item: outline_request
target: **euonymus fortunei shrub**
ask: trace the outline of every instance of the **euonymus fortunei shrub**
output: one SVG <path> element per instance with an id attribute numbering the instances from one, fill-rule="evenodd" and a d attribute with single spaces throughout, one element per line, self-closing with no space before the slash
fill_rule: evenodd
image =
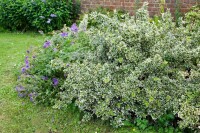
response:
<path id="1" fill-rule="evenodd" d="M 22 69 L 23 73 L 19 82 L 18 91 L 21 96 L 28 95 L 35 102 L 51 105 L 55 108 L 63 108 L 71 104 L 75 104 L 84 114 L 82 121 L 87 121 L 95 116 L 103 120 L 110 121 L 113 126 L 123 126 L 125 122 L 149 118 L 155 123 L 164 115 L 170 112 L 173 116 L 179 118 L 179 127 L 183 128 L 188 127 L 196 128 L 199 124 L 200 106 L 200 27 L 195 25 L 195 30 L 191 30 L 192 25 L 181 19 L 179 21 L 179 27 L 176 27 L 169 12 L 163 13 L 161 19 L 155 23 L 150 20 L 146 3 L 142 8 L 138 10 L 135 16 L 123 15 L 121 20 L 117 15 L 112 17 L 96 12 L 86 15 L 78 27 L 74 24 L 70 29 L 66 27 L 59 32 L 55 33 L 53 37 L 45 42 L 43 47 L 36 56 L 30 63 L 27 56 L 25 62 L 27 66 Z M 96 26 L 87 27 L 88 23 Z"/>

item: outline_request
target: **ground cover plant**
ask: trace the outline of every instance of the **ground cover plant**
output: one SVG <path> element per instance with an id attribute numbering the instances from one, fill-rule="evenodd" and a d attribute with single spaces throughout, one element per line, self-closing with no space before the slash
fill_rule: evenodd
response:
<path id="1" fill-rule="evenodd" d="M 31 0 L 33 1 L 27 0 L 1 0 L 0 3 L 0 26 L 1 26 L 6 29 L 14 31 L 17 30 L 23 31 L 28 30 L 35 30 L 43 32 L 48 32 L 54 30 L 61 29 L 63 26 L 63 24 L 71 25 L 73 21 L 77 18 L 78 15 L 80 10 L 80 6 L 78 2 L 76 2 L 76 4 L 71 0 Z"/>
<path id="2" fill-rule="evenodd" d="M 35 49 L 28 52 L 21 70 L 21 74 L 16 89 L 20 97 L 29 97 L 32 102 L 49 106 L 50 105 L 54 108 L 64 110 L 71 106 L 79 109 L 82 121 L 86 121 L 99 118 L 108 122 L 115 127 L 127 125 L 136 124 L 142 131 L 152 126 L 156 127 L 155 131 L 164 132 L 178 132 L 180 127 L 180 129 L 189 128 L 197 131 L 199 126 L 200 100 L 200 37 L 200 31 L 199 20 L 189 24 L 187 19 L 184 20 L 180 18 L 177 27 L 172 18 L 170 12 L 163 13 L 161 19 L 155 22 L 150 20 L 146 3 L 143 7 L 137 11 L 135 16 L 122 15 L 123 19 L 115 15 L 112 17 L 96 12 L 86 15 L 78 26 L 74 24 L 70 27 L 65 27 L 60 31 L 54 32 L 54 36 L 46 40 L 42 49 Z"/>

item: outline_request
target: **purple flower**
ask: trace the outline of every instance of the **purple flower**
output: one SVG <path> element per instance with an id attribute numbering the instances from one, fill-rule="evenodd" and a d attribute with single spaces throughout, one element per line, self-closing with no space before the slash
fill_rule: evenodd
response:
<path id="1" fill-rule="evenodd" d="M 26 69 L 30 68 L 30 64 L 29 63 L 27 55 L 25 61 L 26 66 L 25 67 Z"/>
<path id="2" fill-rule="evenodd" d="M 30 92 L 28 96 L 31 97 L 37 96 L 37 93 L 35 92 L 31 92 L 31 94 Z"/>
<path id="3" fill-rule="evenodd" d="M 29 64 L 29 61 L 27 57 L 25 60 L 25 63 L 26 65 Z"/>
<path id="4" fill-rule="evenodd" d="M 31 92 L 28 96 L 29 96 L 31 102 L 35 101 L 34 100 L 34 96 L 35 97 L 38 95 L 34 92 Z"/>
<path id="5" fill-rule="evenodd" d="M 44 76 L 42 76 L 43 81 L 44 80 L 48 80 L 48 77 Z"/>
<path id="6" fill-rule="evenodd" d="M 34 96 L 34 93 L 31 93 L 27 96 L 32 97 Z"/>
<path id="7" fill-rule="evenodd" d="M 26 59 L 25 62 L 26 65 L 30 64 L 29 63 L 28 59 Z"/>
<path id="8" fill-rule="evenodd" d="M 26 69 L 24 66 L 21 70 L 22 73 L 25 73 Z"/>
<path id="9" fill-rule="evenodd" d="M 50 24 L 51 23 L 51 19 L 48 19 L 47 23 Z"/>
<path id="10" fill-rule="evenodd" d="M 63 31 L 60 35 L 63 37 L 67 37 L 68 35 L 68 33 L 64 32 Z"/>
<path id="11" fill-rule="evenodd" d="M 54 78 L 52 80 L 54 86 L 57 86 L 59 82 L 58 79 Z"/>
<path id="12" fill-rule="evenodd" d="M 57 15 L 53 14 L 49 15 L 53 18 L 58 16 Z"/>
<path id="13" fill-rule="evenodd" d="M 31 98 L 30 96 L 30 101 L 33 102 L 34 101 L 32 96 Z"/>
<path id="14" fill-rule="evenodd" d="M 51 44 L 51 42 L 50 41 L 46 41 L 43 46 L 45 48 L 49 47 Z"/>
<path id="15" fill-rule="evenodd" d="M 35 55 L 31 57 L 33 57 L 35 60 L 36 56 Z"/>
<path id="16" fill-rule="evenodd" d="M 30 67 L 28 63 L 26 66 L 26 69 L 29 69 Z"/>
<path id="17" fill-rule="evenodd" d="M 33 93 L 28 94 L 29 97 L 32 97 L 33 95 Z"/>
<path id="18" fill-rule="evenodd" d="M 78 28 L 75 22 L 71 27 L 71 31 L 76 32 L 78 32 Z"/>
<path id="19" fill-rule="evenodd" d="M 18 93 L 18 95 L 20 98 L 24 98 L 26 95 L 26 93 Z"/>
<path id="20" fill-rule="evenodd" d="M 22 86 L 16 86 L 16 91 L 19 92 L 25 91 L 25 88 Z"/>

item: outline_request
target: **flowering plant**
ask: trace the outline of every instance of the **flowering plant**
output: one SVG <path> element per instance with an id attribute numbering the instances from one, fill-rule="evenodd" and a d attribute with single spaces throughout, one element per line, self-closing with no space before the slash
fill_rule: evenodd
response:
<path id="1" fill-rule="evenodd" d="M 71 54 L 74 54 L 77 49 L 82 48 L 86 47 L 84 41 L 87 41 L 87 35 L 83 32 L 78 32 L 79 27 L 74 23 L 70 28 L 66 27 L 54 33 L 53 37 L 47 38 L 42 47 L 38 49 L 34 48 L 27 50 L 27 54 L 25 58 L 25 64 L 22 68 L 20 78 L 18 78 L 19 85 L 15 88 L 20 97 L 24 97 L 29 96 L 31 101 L 38 103 L 42 103 L 46 105 L 54 105 L 56 99 L 59 99 L 59 94 L 61 90 L 59 89 L 63 83 L 67 75 L 63 70 L 69 67 L 70 61 L 74 60 L 75 56 L 72 57 Z M 81 49 L 78 54 L 81 54 Z"/>

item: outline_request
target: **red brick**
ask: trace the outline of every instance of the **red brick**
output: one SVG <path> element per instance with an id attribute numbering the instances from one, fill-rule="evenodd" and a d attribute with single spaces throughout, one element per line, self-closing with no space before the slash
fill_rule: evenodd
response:
<path id="1" fill-rule="evenodd" d="M 108 7 L 112 9 L 120 8 L 130 12 L 130 13 L 134 11 L 136 5 L 135 0 L 82 0 L 81 3 L 81 8 L 83 11 L 100 6 Z M 179 5 L 177 5 L 176 0 L 165 0 L 166 2 L 165 6 L 164 4 L 165 9 L 170 8 L 172 13 L 174 12 L 177 6 L 179 6 L 181 12 L 187 12 L 190 7 L 194 5 L 198 2 L 200 3 L 200 0 L 179 0 Z M 142 6 L 143 2 L 144 1 L 148 1 L 149 3 L 148 10 L 150 11 L 150 15 L 155 14 L 153 13 L 158 14 L 160 10 L 160 0 L 144 0 L 140 0 L 139 5 L 137 5 L 138 8 Z"/>

